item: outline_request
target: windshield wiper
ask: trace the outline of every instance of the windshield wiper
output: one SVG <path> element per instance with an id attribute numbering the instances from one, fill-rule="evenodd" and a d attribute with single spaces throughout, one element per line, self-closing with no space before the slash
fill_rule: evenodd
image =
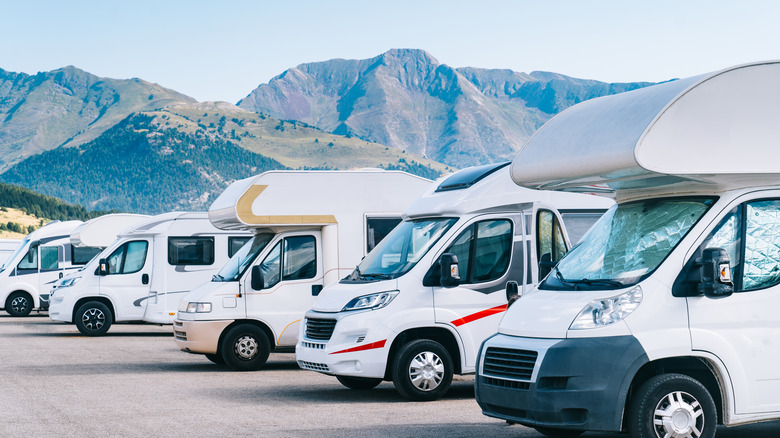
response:
<path id="1" fill-rule="evenodd" d="M 212 277 L 212 281 L 216 281 L 218 278 L 221 282 L 222 281 L 226 280 L 219 274 L 214 274 Z"/>
<path id="2" fill-rule="evenodd" d="M 580 280 L 569 280 L 570 283 L 579 284 L 591 285 L 596 284 L 602 284 L 619 287 L 624 287 L 623 283 L 619 281 L 608 279 L 590 279 L 584 278 Z"/>
<path id="3" fill-rule="evenodd" d="M 360 275 L 363 278 L 370 278 L 383 280 L 385 279 L 389 279 L 393 278 L 392 276 L 388 274 L 378 273 L 368 273 Z"/>
<path id="4" fill-rule="evenodd" d="M 574 283 L 564 278 L 562 274 L 558 269 L 556 266 L 555 271 L 555 275 L 558 280 L 563 284 L 567 286 L 576 286 Z"/>

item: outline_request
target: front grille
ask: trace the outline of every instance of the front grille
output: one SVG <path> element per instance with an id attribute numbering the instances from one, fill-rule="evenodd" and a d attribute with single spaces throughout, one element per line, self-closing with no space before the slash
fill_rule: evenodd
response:
<path id="1" fill-rule="evenodd" d="M 534 351 L 522 350 L 494 347 L 489 347 L 485 354 L 483 368 L 483 374 L 493 376 L 527 380 L 531 378 L 538 353 Z"/>
<path id="2" fill-rule="evenodd" d="M 302 341 L 302 346 L 305 348 L 324 350 L 326 345 L 327 344 L 314 343 L 310 342 Z"/>
<path id="3" fill-rule="evenodd" d="M 528 390 L 530 387 L 530 383 L 511 380 L 498 379 L 489 377 L 482 377 L 482 382 L 487 385 L 496 386 L 504 388 L 516 389 L 521 390 Z"/>
<path id="4" fill-rule="evenodd" d="M 327 364 L 316 363 L 304 361 L 298 361 L 298 363 L 301 368 L 316 371 L 325 371 L 325 372 L 329 371 L 329 368 Z"/>
<path id="5" fill-rule="evenodd" d="M 306 337 L 309 339 L 326 341 L 330 339 L 335 327 L 337 321 L 333 319 L 306 318 Z"/>

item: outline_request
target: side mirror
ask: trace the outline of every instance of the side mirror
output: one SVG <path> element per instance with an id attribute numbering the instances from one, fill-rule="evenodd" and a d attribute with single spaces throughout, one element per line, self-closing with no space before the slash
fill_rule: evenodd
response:
<path id="1" fill-rule="evenodd" d="M 728 253 L 723 248 L 705 248 L 702 255 L 701 281 L 697 289 L 707 297 L 714 298 L 725 297 L 731 295 L 734 290 Z"/>
<path id="2" fill-rule="evenodd" d="M 105 276 L 109 274 L 109 269 L 107 259 L 99 259 L 98 275 L 103 276 Z"/>
<path id="3" fill-rule="evenodd" d="M 555 266 L 556 266 L 557 262 L 552 261 L 551 253 L 546 253 L 541 256 L 539 264 L 539 280 L 547 276 Z"/>
<path id="4" fill-rule="evenodd" d="M 450 288 L 459 286 L 460 280 L 457 256 L 451 253 L 445 253 L 440 257 L 441 275 L 441 287 Z"/>
<path id="5" fill-rule="evenodd" d="M 519 290 L 518 283 L 514 281 L 508 281 L 506 284 L 506 297 L 508 302 L 508 306 L 510 306 L 521 297 Z"/>
<path id="6" fill-rule="evenodd" d="M 260 265 L 254 265 L 251 270 L 251 274 L 250 285 L 253 290 L 262 290 L 264 286 L 264 282 L 263 273 Z"/>

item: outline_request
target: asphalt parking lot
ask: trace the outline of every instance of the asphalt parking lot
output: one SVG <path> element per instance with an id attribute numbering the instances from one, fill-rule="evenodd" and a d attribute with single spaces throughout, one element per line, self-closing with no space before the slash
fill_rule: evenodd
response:
<path id="1" fill-rule="evenodd" d="M 534 430 L 483 416 L 474 399 L 472 376 L 458 377 L 446 398 L 435 402 L 407 402 L 398 395 L 390 382 L 369 391 L 356 391 L 345 388 L 332 377 L 298 369 L 292 354 L 272 355 L 265 369 L 254 372 L 234 372 L 210 362 L 203 357 L 179 352 L 173 343 L 170 326 L 136 325 L 114 325 L 107 336 L 99 338 L 84 337 L 71 325 L 52 322 L 45 313 L 24 318 L 15 318 L 0 312 L 0 437 L 99 437 L 208 437 L 212 436 L 359 437 L 391 436 L 396 437 L 540 437 Z M 777 437 L 780 433 L 780 423 L 768 423 L 718 431 L 718 437 Z M 584 437 L 622 437 L 626 435 L 587 433 Z"/>

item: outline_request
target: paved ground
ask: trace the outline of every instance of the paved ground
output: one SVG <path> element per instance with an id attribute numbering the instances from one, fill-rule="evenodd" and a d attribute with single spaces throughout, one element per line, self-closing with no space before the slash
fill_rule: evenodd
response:
<path id="1" fill-rule="evenodd" d="M 533 429 L 509 425 L 482 415 L 473 397 L 473 378 L 458 378 L 447 397 L 437 402 L 419 403 L 408 402 L 398 396 L 390 383 L 384 383 L 374 390 L 360 392 L 344 388 L 332 377 L 298 369 L 292 354 L 272 355 L 265 369 L 257 372 L 233 372 L 209 362 L 203 357 L 180 352 L 175 348 L 169 326 L 115 325 L 105 338 L 82 337 L 74 326 L 52 322 L 45 314 L 15 319 L 0 311 L 0 437 L 159 437 L 262 436 L 299 437 L 418 437 L 540 437 Z M 766 438 L 780 436 L 780 422 L 719 431 L 718 437 L 749 437 Z M 626 435 L 588 433 L 584 437 L 618 438 Z"/>

